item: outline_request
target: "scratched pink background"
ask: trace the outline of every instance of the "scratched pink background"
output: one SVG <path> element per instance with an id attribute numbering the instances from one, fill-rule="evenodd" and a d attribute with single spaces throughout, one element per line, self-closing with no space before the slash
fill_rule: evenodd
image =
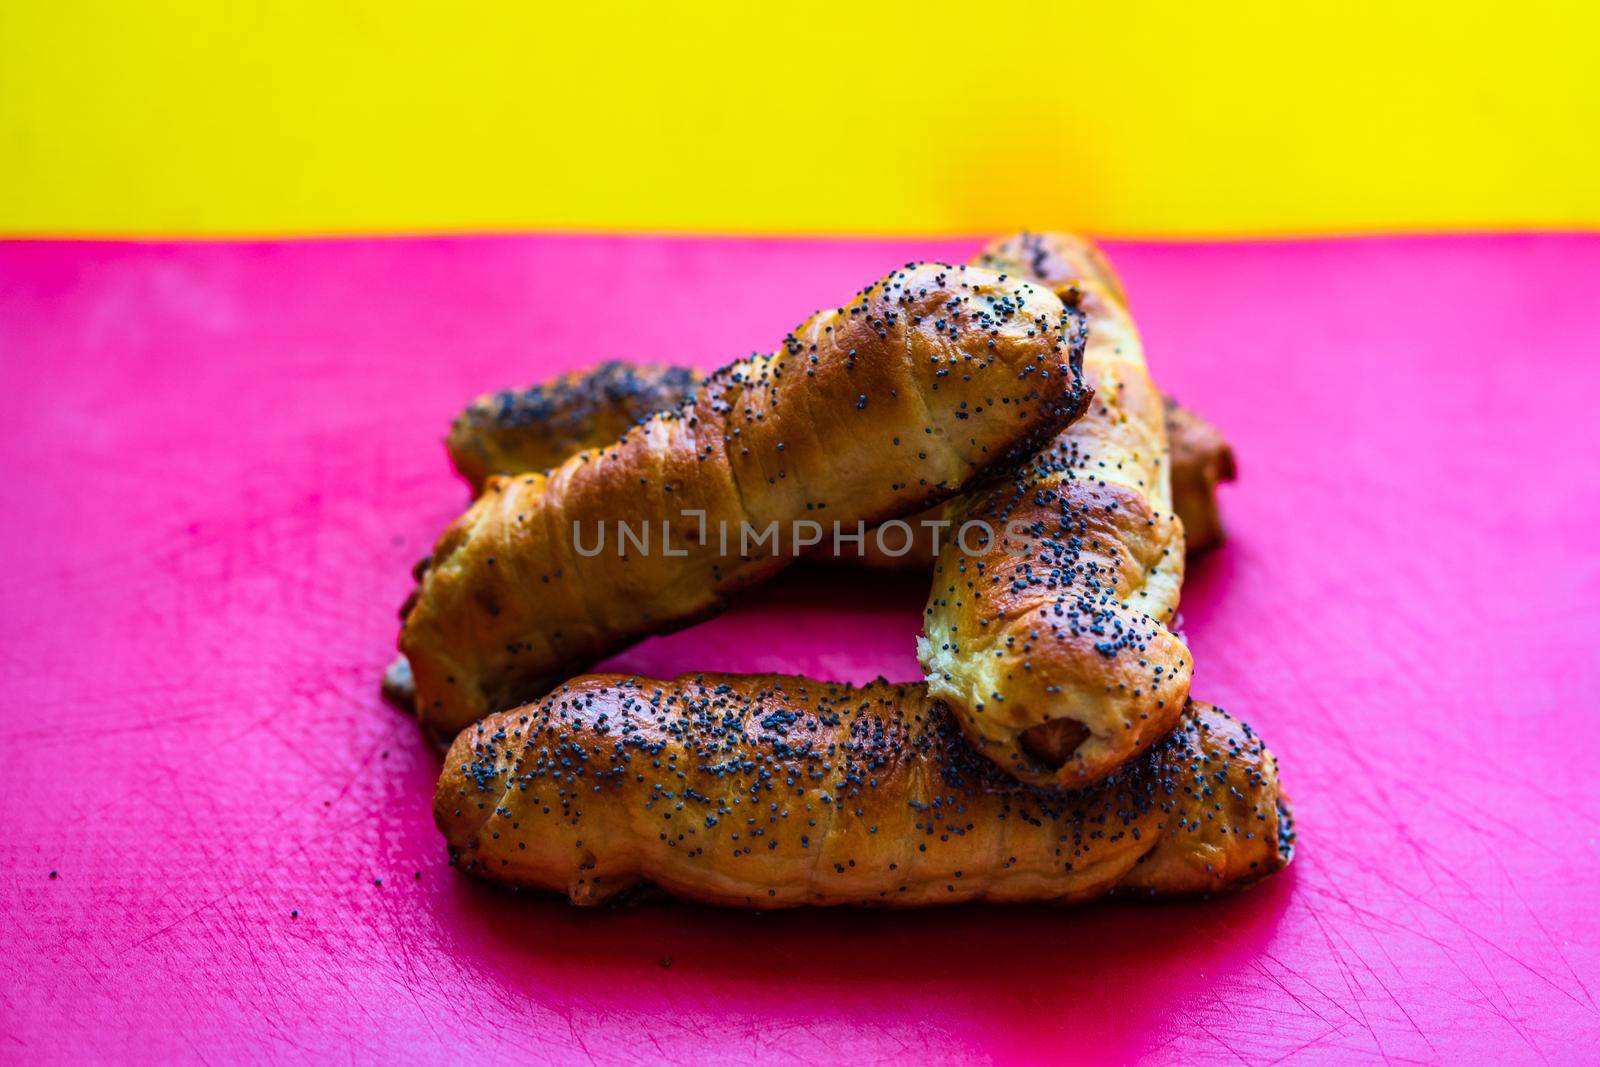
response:
<path id="1" fill-rule="evenodd" d="M 465 500 L 439 445 L 448 418 L 470 394 L 620 355 L 707 363 L 770 345 L 801 315 L 913 256 L 965 257 L 971 243 L 536 238 L 195 245 L 0 244 L 0 743 L 0 1058 L 37 1064 L 72 1059 L 511 1059 L 728 1062 L 1126 1060 L 1594 1062 L 1600 1031 L 1600 804 L 1596 734 L 1600 364 L 1600 236 L 1117 247 L 1159 380 L 1228 429 L 1244 476 L 1224 497 L 1233 542 L 1192 574 L 1184 611 L 1199 667 L 1195 691 L 1256 723 L 1282 758 L 1303 838 L 1292 872 L 1244 896 L 1204 904 L 754 916 L 669 904 L 598 915 L 472 885 L 450 871 L 428 813 L 437 758 L 375 694 L 413 562 Z M 617 665 L 660 674 L 706 667 L 910 678 L 923 581 L 792 574 L 723 619 L 619 656 Z"/>

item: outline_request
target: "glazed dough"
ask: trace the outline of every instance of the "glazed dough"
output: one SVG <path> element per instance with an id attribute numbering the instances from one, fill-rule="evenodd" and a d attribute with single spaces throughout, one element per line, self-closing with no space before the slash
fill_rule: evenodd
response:
<path id="1" fill-rule="evenodd" d="M 435 816 L 460 870 L 499 884 L 557 891 L 579 904 L 597 904 L 644 885 L 713 904 L 757 908 L 836 904 L 918 906 L 974 901 L 1071 903 L 1116 892 L 1160 896 L 1221 891 L 1249 884 L 1284 867 L 1294 837 L 1271 754 L 1247 726 L 1208 705 L 1192 704 L 1170 733 L 1117 775 L 1087 790 L 1066 793 L 1023 786 L 971 751 L 950 715 L 918 684 L 875 683 L 859 688 L 789 676 L 708 674 L 661 682 L 610 674 L 580 677 L 534 704 L 490 717 L 458 736 L 447 757 L 435 798 Z"/>

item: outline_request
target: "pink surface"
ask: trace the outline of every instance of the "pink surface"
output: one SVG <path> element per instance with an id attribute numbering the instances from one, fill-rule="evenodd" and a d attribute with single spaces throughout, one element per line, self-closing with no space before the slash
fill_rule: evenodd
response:
<path id="1" fill-rule="evenodd" d="M 965 256 L 970 243 L 837 243 L 538 238 L 239 245 L 0 244 L 0 669 L 6 761 L 0 803 L 0 1059 L 546 1060 L 745 1062 L 1011 1060 L 1327 1061 L 1593 1062 L 1600 1036 L 1596 694 L 1600 237 L 1549 237 L 1212 246 L 1116 246 L 1160 381 L 1227 428 L 1244 476 L 1224 497 L 1233 543 L 1193 571 L 1184 611 L 1198 666 L 1196 691 L 1253 721 L 1280 755 L 1299 816 L 1301 852 L 1291 872 L 1239 898 L 1176 905 L 753 916 L 666 903 L 597 914 L 473 885 L 450 870 L 428 813 L 437 758 L 375 694 L 413 562 L 465 500 L 438 443 L 449 417 L 471 393 L 620 355 L 706 363 L 772 345 L 800 315 L 912 256 Z M 718 621 L 623 654 L 616 665 L 661 674 L 702 667 L 909 678 L 924 581 L 796 572 Z"/>

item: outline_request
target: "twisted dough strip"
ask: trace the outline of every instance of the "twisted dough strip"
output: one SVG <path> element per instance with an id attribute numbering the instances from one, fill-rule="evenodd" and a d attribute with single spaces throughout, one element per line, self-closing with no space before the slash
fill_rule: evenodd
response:
<path id="1" fill-rule="evenodd" d="M 977 900 L 1074 902 L 1115 892 L 1157 896 L 1213 892 L 1246 885 L 1280 870 L 1290 859 L 1293 833 L 1272 756 L 1246 725 L 1207 705 L 1193 704 L 1171 733 L 1121 772 L 1085 792 L 1063 793 L 1021 785 L 972 752 L 949 715 L 921 684 L 873 683 L 861 688 L 777 675 L 702 675 L 658 683 L 614 674 L 575 679 L 538 703 L 493 716 L 460 734 L 448 754 L 435 796 L 435 817 L 460 868 L 494 883 L 564 892 L 577 904 L 597 904 L 647 882 L 678 896 L 724 905 L 763 908 L 834 904 L 920 906 Z"/>
<path id="2" fill-rule="evenodd" d="M 945 509 L 953 527 L 982 523 L 994 536 L 950 542 L 940 551 L 918 652 L 932 695 L 947 702 L 974 746 L 1021 781 L 1070 789 L 1101 780 L 1167 733 L 1185 706 L 1193 663 L 1186 646 L 1166 625 L 1176 611 L 1184 566 L 1183 527 L 1173 514 L 1163 402 L 1145 368 L 1139 337 L 1125 306 L 1111 291 L 1083 280 L 1080 304 L 1090 323 L 1083 373 L 1096 396 L 1084 416 L 1020 469 L 960 497 Z M 1025 235 L 992 246 L 989 263 L 1013 262 L 1017 271 L 1078 269 L 1070 256 L 1057 255 L 1048 236 Z"/>
<path id="3" fill-rule="evenodd" d="M 688 624 L 720 610 L 728 595 L 773 573 L 789 561 L 778 543 L 746 555 L 741 530 L 776 528 L 784 539 L 797 521 L 875 522 L 912 512 L 950 496 L 983 470 L 1034 450 L 1082 408 L 1080 319 L 1045 288 L 975 268 L 914 264 L 868 286 L 846 307 L 818 314 L 789 336 L 780 352 L 735 363 L 714 374 L 681 409 L 654 415 L 606 448 L 578 453 L 553 470 L 493 481 L 478 501 L 441 537 L 406 615 L 399 643 L 414 675 L 418 718 L 437 736 L 449 736 L 489 713 L 547 690 L 578 669 L 637 638 Z M 621 520 L 663 538 L 671 530 L 672 551 L 579 553 L 575 532 L 590 538 Z"/>

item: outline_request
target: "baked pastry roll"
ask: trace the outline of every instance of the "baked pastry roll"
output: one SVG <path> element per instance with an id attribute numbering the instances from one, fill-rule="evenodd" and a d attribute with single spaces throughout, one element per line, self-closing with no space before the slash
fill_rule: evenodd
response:
<path id="1" fill-rule="evenodd" d="M 1193 662 L 1183 640 L 1167 627 L 1176 613 L 1184 568 L 1184 531 L 1173 509 L 1163 401 L 1148 374 L 1137 330 L 1121 299 L 1092 281 L 1078 281 L 1078 305 L 1089 318 L 1083 373 L 1095 396 L 1084 414 L 1030 461 L 960 497 L 945 509 L 953 529 L 978 529 L 983 535 L 950 540 L 937 560 L 918 653 L 932 694 L 947 703 L 976 748 L 1023 782 L 1078 788 L 1110 774 L 1168 732 L 1185 706 Z M 1035 239 L 999 241 L 988 254 L 992 266 L 1017 256 L 1015 271 L 1025 274 L 1042 262 L 1080 270 L 1070 256 L 1049 257 Z"/>
<path id="2" fill-rule="evenodd" d="M 434 734 L 447 738 L 476 719 L 543 692 L 604 655 L 646 635 L 678 628 L 720 611 L 729 595 L 769 576 L 794 558 L 803 530 L 871 524 L 920 510 L 957 492 L 980 474 L 1031 454 L 1083 409 L 1082 318 L 1044 286 L 976 268 L 921 263 L 898 270 L 862 290 L 847 306 L 817 314 L 790 334 L 777 352 L 733 363 L 714 374 L 677 409 L 651 416 L 612 445 L 578 453 L 551 470 L 489 480 L 481 497 L 440 538 L 406 612 L 399 642 L 415 680 L 417 717 Z"/>
<path id="3" fill-rule="evenodd" d="M 706 674 L 661 682 L 616 675 L 582 676 L 529 706 L 497 714 L 461 733 L 449 751 L 435 796 L 435 817 L 459 869 L 490 882 L 560 892 L 577 904 L 598 904 L 646 885 L 712 904 L 757 908 L 847 904 L 910 907 L 973 901 L 1070 903 L 1114 893 L 1147 896 L 1211 893 L 1248 885 L 1285 867 L 1292 853 L 1293 831 L 1273 757 L 1248 726 L 1207 705 L 1193 704 L 1168 735 L 1114 776 L 1082 792 L 1043 790 L 1019 783 L 970 749 L 950 714 L 919 684 L 873 683 L 861 688 L 788 676 Z"/>

